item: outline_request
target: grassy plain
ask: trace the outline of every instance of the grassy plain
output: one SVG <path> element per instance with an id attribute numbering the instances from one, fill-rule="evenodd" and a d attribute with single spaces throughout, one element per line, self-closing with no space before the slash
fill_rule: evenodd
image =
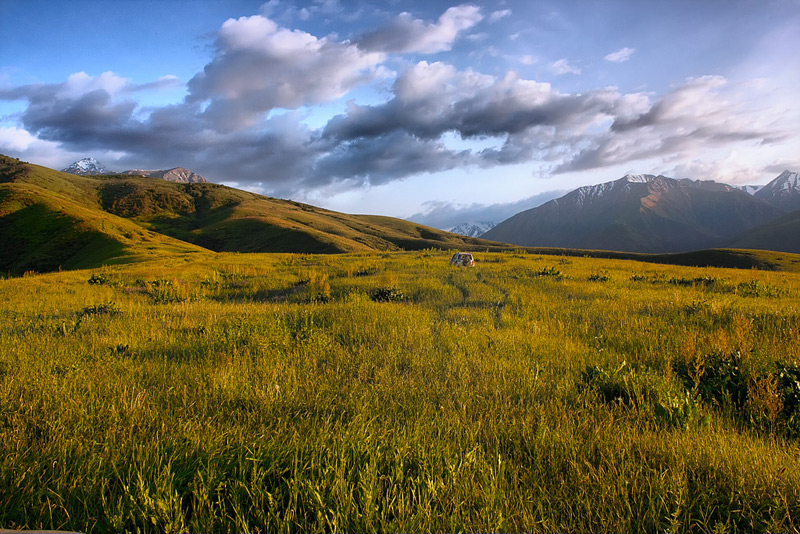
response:
<path id="1" fill-rule="evenodd" d="M 477 254 L 475 269 L 449 268 L 447 251 L 331 255 L 237 254 L 166 256 L 163 261 L 0 279 L 0 527 L 108 531 L 278 532 L 301 531 L 436 531 L 795 532 L 800 530 L 800 273 L 672 266 L 614 259 L 546 256 L 518 252 Z"/>

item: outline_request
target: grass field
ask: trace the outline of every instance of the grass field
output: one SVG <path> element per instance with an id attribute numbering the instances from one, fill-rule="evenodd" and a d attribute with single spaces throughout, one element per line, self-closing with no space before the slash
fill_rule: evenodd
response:
<path id="1" fill-rule="evenodd" d="M 336 255 L 242 254 L 167 256 L 163 261 L 0 279 L 0 528 L 157 532 L 436 531 L 797 532 L 800 528 L 800 282 L 799 273 L 672 266 L 614 259 L 535 255 L 518 252 L 477 254 L 475 269 L 448 267 L 448 251 Z"/>

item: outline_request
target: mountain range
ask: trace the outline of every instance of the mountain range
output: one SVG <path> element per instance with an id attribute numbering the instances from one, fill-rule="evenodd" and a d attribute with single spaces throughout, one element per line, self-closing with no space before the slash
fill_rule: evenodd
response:
<path id="1" fill-rule="evenodd" d="M 761 198 L 728 185 L 647 175 L 628 175 L 617 181 L 579 189 L 535 209 L 522 212 L 483 234 L 503 242 L 468 237 L 389 217 L 344 214 L 296 202 L 267 197 L 212 183 L 173 182 L 137 174 L 74 174 L 61 172 L 0 155 L 0 272 L 20 274 L 28 270 L 42 271 L 96 267 L 104 264 L 150 259 L 166 261 L 178 254 L 185 259 L 221 252 L 268 252 L 325 253 L 441 249 L 496 251 L 517 249 L 514 236 L 507 237 L 499 231 L 518 230 L 523 237 L 545 236 L 531 252 L 562 255 L 585 255 L 674 264 L 795 270 L 800 258 L 781 253 L 731 249 L 697 250 L 708 245 L 800 252 L 800 210 L 785 214 L 763 198 L 788 207 L 798 182 L 796 173 L 783 173 Z M 683 254 L 640 254 L 641 251 L 694 250 Z"/>
<path id="2" fill-rule="evenodd" d="M 800 187 L 796 173 L 786 171 L 765 186 L 750 194 L 736 187 L 712 181 L 680 179 L 651 175 L 627 175 L 618 180 L 597 185 L 582 187 L 533 209 L 524 211 L 502 222 L 481 236 L 486 239 L 533 247 L 556 247 L 656 253 L 671 253 L 727 246 L 743 246 L 745 242 L 749 248 L 768 248 L 752 236 L 761 227 L 767 228 L 788 212 L 800 209 Z M 785 246 L 781 250 L 800 253 L 800 248 Z M 777 233 L 772 241 L 784 242 Z"/>
<path id="3" fill-rule="evenodd" d="M 120 172 L 115 172 L 107 170 L 102 164 L 92 157 L 88 157 L 77 161 L 62 170 L 62 172 L 84 176 L 95 176 L 113 174 L 133 175 L 140 176 L 158 178 L 168 181 L 180 183 L 208 183 L 208 180 L 196 173 L 182 167 L 177 167 L 165 170 L 143 170 L 133 169 Z"/>
<path id="4" fill-rule="evenodd" d="M 478 221 L 476 222 L 467 222 L 448 229 L 449 232 L 472 237 L 480 237 L 497 224 L 491 221 Z"/>

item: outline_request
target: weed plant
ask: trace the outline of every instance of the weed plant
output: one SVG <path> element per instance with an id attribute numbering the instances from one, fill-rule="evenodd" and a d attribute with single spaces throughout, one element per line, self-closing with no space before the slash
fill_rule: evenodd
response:
<path id="1" fill-rule="evenodd" d="M 477 268 L 448 267 L 450 253 L 428 250 L 411 253 L 354 254 L 337 256 L 220 254 L 213 257 L 166 256 L 160 262 L 0 279 L 0 529 L 66 529 L 87 532 L 503 531 L 526 532 L 795 532 L 800 530 L 800 366 L 800 274 L 683 267 L 576 257 L 556 259 L 522 252 L 477 254 Z"/>

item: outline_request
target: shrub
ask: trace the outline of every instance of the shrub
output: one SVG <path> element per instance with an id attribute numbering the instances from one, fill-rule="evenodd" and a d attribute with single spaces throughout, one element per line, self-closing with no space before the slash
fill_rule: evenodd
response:
<path id="1" fill-rule="evenodd" d="M 754 297 L 779 297 L 786 294 L 786 290 L 772 285 L 765 282 L 761 282 L 756 280 L 751 280 L 751 281 L 738 284 L 735 291 L 739 296 Z"/>
<path id="2" fill-rule="evenodd" d="M 651 406 L 657 422 L 663 425 L 681 428 L 688 428 L 693 425 L 700 426 L 707 424 L 709 418 L 703 414 L 694 396 L 689 392 L 679 386 L 675 386 L 661 376 L 647 371 L 636 371 L 628 367 L 624 364 L 616 369 L 598 366 L 589 366 L 581 373 L 581 389 L 591 389 L 597 392 L 605 403 L 628 406 L 640 409 Z"/>
<path id="3" fill-rule="evenodd" d="M 107 301 L 107 302 L 100 304 L 88 306 L 81 311 L 80 316 L 101 315 L 113 315 L 120 314 L 121 311 L 117 304 L 111 301 Z"/>
<path id="4" fill-rule="evenodd" d="M 89 285 L 97 285 L 108 284 L 109 282 L 108 278 L 104 275 L 100 274 L 92 274 L 88 281 Z"/>
<path id="5" fill-rule="evenodd" d="M 370 297 L 374 302 L 382 302 L 403 301 L 406 297 L 402 291 L 395 287 L 384 287 L 380 288 L 376 288 L 372 293 Z"/>
<path id="6" fill-rule="evenodd" d="M 727 353 L 716 351 L 691 362 L 682 362 L 676 365 L 675 371 L 688 389 L 696 391 L 704 400 L 721 405 L 729 404 L 741 409 L 747 400 L 748 392 L 748 385 L 747 378 L 740 368 L 741 356 L 737 350 Z"/>
<path id="7" fill-rule="evenodd" d="M 552 277 L 558 279 L 564 278 L 564 274 L 560 271 L 553 267 L 546 267 L 534 273 L 535 276 L 544 277 Z"/>

